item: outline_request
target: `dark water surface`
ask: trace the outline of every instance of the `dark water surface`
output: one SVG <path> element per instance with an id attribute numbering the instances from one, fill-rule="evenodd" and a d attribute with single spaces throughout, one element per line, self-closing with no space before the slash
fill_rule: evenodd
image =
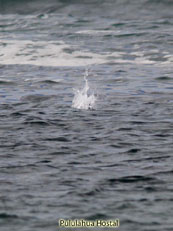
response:
<path id="1" fill-rule="evenodd" d="M 0 7 L 0 231 L 57 231 L 58 218 L 73 219 L 81 218 L 90 220 L 99 219 L 120 219 L 120 231 L 171 231 L 173 227 L 173 71 L 173 0 L 136 0 L 132 1 L 124 0 L 81 1 L 77 0 L 55 1 L 6 1 L 0 0 Z M 84 83 L 83 78 L 86 68 L 90 69 L 88 79 L 90 88 L 98 96 L 94 110 L 82 110 L 72 107 L 72 102 L 74 95 L 73 89 L 82 87 Z"/>

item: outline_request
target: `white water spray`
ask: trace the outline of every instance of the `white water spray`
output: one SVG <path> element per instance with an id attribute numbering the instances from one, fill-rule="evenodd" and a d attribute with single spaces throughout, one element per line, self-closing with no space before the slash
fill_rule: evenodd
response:
<path id="1" fill-rule="evenodd" d="M 85 109 L 85 110 L 89 109 L 93 109 L 96 101 L 96 96 L 94 94 L 89 92 L 90 90 L 87 78 L 88 76 L 88 72 L 87 69 L 84 76 L 85 84 L 83 88 L 84 89 L 79 90 L 79 89 L 74 91 L 74 98 L 72 102 L 72 107 L 74 108 L 81 109 Z"/>

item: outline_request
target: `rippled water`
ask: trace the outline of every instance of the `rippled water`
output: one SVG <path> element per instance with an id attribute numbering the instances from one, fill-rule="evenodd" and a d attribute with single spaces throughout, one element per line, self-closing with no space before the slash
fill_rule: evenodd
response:
<path id="1" fill-rule="evenodd" d="M 171 231 L 173 226 L 173 177 L 173 42 L 173 2 L 169 0 L 136 0 L 132 1 L 124 0 L 81 1 L 77 0 L 55 1 L 6 1 L 0 0 L 0 7 L 0 226 L 2 231 L 35 231 L 60 230 L 57 226 L 59 218 L 72 219 L 120 219 L 120 231 Z M 90 96 L 95 97 L 94 108 L 74 106 L 75 93 L 74 89 L 85 92 L 84 102 Z M 83 77 L 88 69 L 88 90 Z"/>

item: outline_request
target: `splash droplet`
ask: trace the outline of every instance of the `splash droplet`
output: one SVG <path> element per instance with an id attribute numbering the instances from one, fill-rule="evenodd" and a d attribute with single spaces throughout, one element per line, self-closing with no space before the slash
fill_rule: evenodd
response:
<path id="1" fill-rule="evenodd" d="M 83 88 L 84 89 L 79 90 L 79 89 L 74 91 L 74 95 L 75 94 L 72 102 L 72 106 L 73 108 L 82 109 L 88 110 L 89 109 L 93 109 L 95 105 L 96 100 L 96 96 L 92 93 L 88 83 L 87 76 L 88 78 L 88 72 L 86 69 L 86 72 L 84 76 L 85 84 Z"/>

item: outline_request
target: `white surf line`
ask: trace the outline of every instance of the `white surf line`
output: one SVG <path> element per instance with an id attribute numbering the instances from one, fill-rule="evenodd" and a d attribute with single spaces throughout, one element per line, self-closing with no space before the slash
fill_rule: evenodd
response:
<path id="1" fill-rule="evenodd" d="M 54 41 L 40 41 L 18 40 L 0 40 L 0 64 L 29 64 L 41 66 L 82 66 L 94 64 L 100 64 L 105 62 L 105 57 L 102 55 L 90 52 L 75 51 L 69 54 L 70 53 L 65 52 L 65 49 L 71 49 L 70 45 L 68 45 L 61 41 L 56 42 Z"/>
<path id="2" fill-rule="evenodd" d="M 143 52 L 132 52 L 131 55 L 136 55 L 136 58 L 133 60 L 125 59 L 127 53 L 123 52 L 107 52 L 99 54 L 93 52 L 83 51 L 74 51 L 71 53 L 66 52 L 67 49 L 74 49 L 70 45 L 66 44 L 62 41 L 41 41 L 19 40 L 10 40 L 0 39 L 0 64 L 8 65 L 11 64 L 27 64 L 41 66 L 84 66 L 88 65 L 110 63 L 108 62 L 115 63 L 142 64 L 149 64 L 160 65 L 160 64 L 164 65 L 172 63 L 172 56 L 167 55 L 168 60 L 163 62 L 156 62 L 152 60 L 145 56 Z"/>

